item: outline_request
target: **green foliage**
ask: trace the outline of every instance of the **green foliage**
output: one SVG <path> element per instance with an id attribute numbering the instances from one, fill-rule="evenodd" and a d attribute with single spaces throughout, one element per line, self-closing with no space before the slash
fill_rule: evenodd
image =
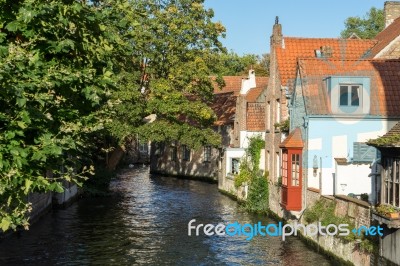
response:
<path id="1" fill-rule="evenodd" d="M 367 144 L 371 146 L 380 147 L 389 146 L 387 147 L 393 146 L 397 146 L 400 142 L 400 134 L 395 134 L 388 136 L 380 137 L 376 139 L 371 139 L 367 141 Z"/>
<path id="2" fill-rule="evenodd" d="M 198 147 L 206 143 L 216 145 L 220 144 L 220 135 L 209 129 L 216 117 L 212 110 L 208 105 L 213 95 L 213 88 L 210 76 L 212 74 L 214 65 L 210 58 L 225 50 L 218 39 L 225 31 L 224 27 L 219 23 L 212 23 L 213 11 L 204 9 L 203 1 L 199 0 L 195 1 L 184 0 L 174 1 L 163 1 L 155 4 L 151 1 L 141 0 L 134 3 L 134 8 L 146 15 L 137 19 L 140 25 L 130 41 L 134 44 L 134 59 L 137 65 L 141 65 L 139 76 L 133 77 L 135 84 L 135 93 L 129 96 L 129 90 L 133 90 L 131 85 L 126 87 L 120 92 L 126 98 L 118 97 L 121 102 L 117 109 L 117 113 L 110 125 L 111 132 L 121 140 L 126 136 L 138 133 L 141 139 L 147 139 L 159 142 L 175 140 L 193 147 Z M 141 119 L 152 114 L 156 115 L 157 119 L 152 123 L 146 123 Z M 139 96 L 140 101 L 136 101 Z"/>
<path id="3" fill-rule="evenodd" d="M 263 141 L 260 135 L 249 139 L 249 146 L 246 150 L 246 154 L 245 158 L 241 161 L 240 170 L 239 174 L 235 176 L 235 187 L 237 188 L 245 182 L 249 182 L 249 191 L 247 199 L 245 204 L 245 208 L 249 211 L 254 212 L 266 212 L 268 209 L 268 180 L 267 182 L 268 175 L 268 171 L 263 175 L 259 169 L 260 158 L 261 154 L 261 149 L 263 149 L 265 145 L 264 139 Z"/>
<path id="4" fill-rule="evenodd" d="M 324 199 L 320 199 L 310 208 L 305 211 L 304 216 L 307 223 L 311 223 L 319 221 L 324 226 L 331 224 L 337 225 L 346 223 L 354 227 L 354 223 L 351 222 L 349 218 L 345 217 L 339 217 L 335 215 L 335 211 L 336 203 L 333 201 L 329 201 Z"/>
<path id="5" fill-rule="evenodd" d="M 254 172 L 258 172 L 259 171 L 259 167 L 261 155 L 261 148 L 262 150 L 265 146 L 265 141 L 260 137 L 262 136 L 258 136 L 250 138 L 249 145 L 246 152 L 250 157 L 251 158 L 252 168 Z"/>
<path id="6" fill-rule="evenodd" d="M 0 2 L 0 103 L 0 224 L 3 231 L 22 225 L 27 228 L 29 224 L 27 214 L 31 210 L 31 206 L 27 201 L 27 195 L 32 192 L 63 191 L 62 183 L 64 180 L 80 184 L 93 169 L 83 161 L 91 134 L 103 128 L 104 122 L 102 109 L 115 85 L 114 75 L 118 72 L 118 49 L 125 49 L 118 39 L 118 30 L 112 25 L 106 25 L 110 18 L 109 9 L 79 1 L 5 1 Z M 126 14 L 121 5 L 125 1 L 114 1 L 113 12 L 120 14 Z"/>
<path id="7" fill-rule="evenodd" d="M 234 177 L 234 184 L 236 188 L 239 188 L 242 184 L 246 182 L 250 182 L 253 176 L 253 175 L 249 161 L 245 159 L 244 158 L 241 162 L 239 169 L 239 173 Z"/>
<path id="8" fill-rule="evenodd" d="M 254 69 L 257 76 L 269 76 L 269 69 L 270 59 L 269 54 L 263 54 L 262 56 L 258 56 L 253 54 L 248 54 L 240 56 L 232 51 L 228 53 L 221 53 L 211 58 L 214 62 L 214 74 L 217 74 L 225 76 L 230 76 L 247 75 L 250 68 Z"/>
<path id="9" fill-rule="evenodd" d="M 366 201 L 364 202 L 368 202 L 369 198 L 368 193 L 362 193 L 360 196 L 361 200 Z"/>
<path id="10" fill-rule="evenodd" d="M 246 209 L 252 212 L 262 212 L 264 213 L 268 211 L 269 205 L 269 198 L 268 177 L 268 173 L 264 175 L 259 174 L 254 176 L 250 184 L 249 189 L 248 196 L 246 202 L 246 206 L 245 204 Z"/>
<path id="11" fill-rule="evenodd" d="M 372 7 L 366 15 L 362 18 L 358 17 L 359 16 L 354 17 L 350 17 L 346 19 L 345 24 L 345 29 L 341 33 L 341 38 L 348 38 L 354 33 L 362 39 L 373 39 L 379 32 L 383 30 L 384 26 L 384 17 L 383 10 Z"/>
<path id="12" fill-rule="evenodd" d="M 110 143 L 123 142 L 128 135 L 156 141 L 175 140 L 194 147 L 207 143 L 217 146 L 221 137 L 209 128 L 216 117 L 208 105 L 212 97 L 213 86 L 209 77 L 214 72 L 213 57 L 225 51 L 218 39 L 226 31 L 220 23 L 212 23 L 213 11 L 204 9 L 202 0 L 154 1 L 141 0 L 137 1 L 120 0 L 76 1 L 37 0 L 15 1 L 5 0 L 0 2 L 0 124 L 0 226 L 3 231 L 21 225 L 27 228 L 29 223 L 27 216 L 31 208 L 26 196 L 31 192 L 62 191 L 62 182 L 66 180 L 80 184 L 93 169 L 90 165 L 98 156 L 98 150 L 110 149 Z M 152 114 L 157 116 L 155 123 L 148 123 L 143 119 Z"/>
<path id="13" fill-rule="evenodd" d="M 334 224 L 337 226 L 340 224 L 348 224 L 350 229 L 355 227 L 354 222 L 348 217 L 339 217 L 335 215 L 336 202 L 323 199 L 319 199 L 313 206 L 305 211 L 304 216 L 306 222 L 309 223 L 320 222 L 324 227 L 330 224 Z M 367 252 L 371 253 L 377 251 L 377 245 L 378 241 L 376 237 L 366 236 L 363 234 L 360 236 L 351 233 L 346 236 L 339 236 L 345 241 L 353 242 L 356 241 L 359 243 L 359 247 L 361 251 Z"/>
<path id="14" fill-rule="evenodd" d="M 382 216 L 387 216 L 393 213 L 399 212 L 399 210 L 393 206 L 388 204 L 381 204 L 376 207 L 375 206 L 375 211 L 379 214 L 384 215 Z"/>
<path id="15" fill-rule="evenodd" d="M 276 128 L 281 132 L 289 132 L 290 128 L 290 121 L 289 119 L 285 119 L 287 120 L 282 121 L 279 123 L 275 123 L 274 126 Z"/>

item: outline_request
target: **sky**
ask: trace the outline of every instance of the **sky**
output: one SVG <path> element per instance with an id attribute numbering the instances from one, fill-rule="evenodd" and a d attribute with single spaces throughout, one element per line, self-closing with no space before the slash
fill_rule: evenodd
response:
<path id="1" fill-rule="evenodd" d="M 229 51 L 233 51 L 240 55 L 249 54 L 261 55 L 265 53 L 269 53 L 269 41 L 272 31 L 272 27 L 275 22 L 275 17 L 279 16 L 279 21 L 282 26 L 282 31 L 284 36 L 298 37 L 316 37 L 320 38 L 333 37 L 340 37 L 340 33 L 344 28 L 344 23 L 347 18 L 353 16 L 364 17 L 371 7 L 383 9 L 385 0 L 334 0 L 330 1 L 318 0 L 215 0 L 205 0 L 205 7 L 214 9 L 214 22 L 220 21 L 226 28 L 226 38 L 221 40 L 222 42 Z"/>

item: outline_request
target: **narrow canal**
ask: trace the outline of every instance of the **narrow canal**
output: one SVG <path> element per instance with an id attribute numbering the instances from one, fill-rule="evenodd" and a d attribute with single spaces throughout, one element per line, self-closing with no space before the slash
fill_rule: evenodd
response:
<path id="1" fill-rule="evenodd" d="M 259 222 L 274 223 L 266 217 L 250 215 L 241 210 L 235 201 L 219 193 L 215 184 L 148 175 L 148 168 L 127 169 L 110 185 L 116 196 L 103 198 L 82 199 L 65 210 L 55 210 L 43 217 L 26 232 L 1 240 L 0 245 L 0 265 L 133 265 L 137 264 L 160 265 L 313 265 L 332 265 L 326 258 L 305 246 L 299 239 L 292 237 L 283 242 L 277 237 L 264 237 L 258 236 L 249 241 L 243 236 L 188 236 L 188 222 L 195 218 L 197 223 L 228 223 L 237 221 L 242 224 Z"/>

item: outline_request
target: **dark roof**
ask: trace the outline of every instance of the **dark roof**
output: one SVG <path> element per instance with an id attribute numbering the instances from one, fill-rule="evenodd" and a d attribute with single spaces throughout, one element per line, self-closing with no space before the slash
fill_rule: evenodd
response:
<path id="1" fill-rule="evenodd" d="M 400 147 L 400 122 L 398 122 L 391 130 L 384 135 L 376 139 L 370 140 L 369 140 L 367 144 L 371 146 L 374 146 L 379 148 L 390 147 Z"/>
<path id="2" fill-rule="evenodd" d="M 370 115 L 389 116 L 395 117 L 400 116 L 400 60 L 358 60 L 312 59 L 308 58 L 306 59 L 300 59 L 298 63 L 300 71 L 300 77 L 303 82 L 302 91 L 305 101 L 307 112 L 309 114 L 327 115 L 331 114 L 328 94 L 326 86 L 325 78 L 331 76 L 340 76 L 369 77 L 371 81 L 370 92 Z"/>
<path id="3" fill-rule="evenodd" d="M 377 55 L 384 49 L 393 41 L 398 37 L 400 36 L 400 17 L 399 17 L 392 23 L 378 34 L 375 38 L 378 42 L 371 50 L 369 55 L 370 57 L 374 57 Z"/>
<path id="4" fill-rule="evenodd" d="M 231 124 L 234 122 L 233 118 L 235 114 L 236 110 L 236 100 L 237 98 L 232 91 L 227 93 L 214 94 L 214 99 L 210 107 L 212 108 L 215 113 L 217 117 L 217 120 L 213 124 L 217 126 Z"/>

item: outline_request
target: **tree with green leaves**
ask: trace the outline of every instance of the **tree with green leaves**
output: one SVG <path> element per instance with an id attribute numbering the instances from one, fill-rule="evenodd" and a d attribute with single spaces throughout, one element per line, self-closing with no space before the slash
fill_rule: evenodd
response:
<path id="1" fill-rule="evenodd" d="M 0 227 L 3 231 L 29 225 L 28 214 L 31 208 L 26 196 L 33 192 L 63 191 L 62 183 L 66 181 L 80 183 L 86 178 L 85 174 L 92 172 L 91 162 L 96 155 L 94 144 L 104 137 L 113 138 L 121 142 L 128 136 L 138 135 L 142 138 L 158 142 L 176 140 L 193 147 L 206 143 L 218 145 L 221 137 L 209 128 L 216 117 L 207 104 L 212 98 L 213 87 L 209 78 L 212 73 L 213 55 L 225 51 L 218 39 L 226 30 L 221 24 L 212 22 L 213 11 L 204 9 L 202 0 L 171 0 L 157 1 L 145 0 L 49 1 L 30 0 L 20 1 L 2 0 L 0 6 Z M 153 123 L 146 123 L 146 119 L 150 114 L 157 118 Z"/>
<path id="2" fill-rule="evenodd" d="M 218 39 L 226 31 L 220 23 L 212 23 L 213 11 L 204 9 L 203 0 L 167 0 L 158 2 L 142 0 L 133 2 L 132 7 L 140 13 L 145 15 L 139 18 L 139 26 L 131 38 L 131 42 L 134 48 L 132 59 L 136 64 L 141 66 L 139 76 L 126 73 L 129 86 L 122 86 L 117 93 L 112 95 L 122 102 L 115 107 L 112 122 L 108 124 L 109 131 L 117 138 L 123 141 L 128 135 L 138 134 L 141 139 L 147 139 L 156 142 L 166 142 L 175 140 L 192 147 L 198 147 L 206 143 L 216 145 L 220 144 L 220 136 L 210 128 L 215 118 L 213 111 L 208 105 L 213 95 L 213 87 L 210 77 L 213 72 L 215 55 L 225 51 Z M 152 114 L 157 118 L 151 123 L 147 123 L 142 119 Z"/>
<path id="3" fill-rule="evenodd" d="M 359 16 L 351 17 L 347 18 L 345 22 L 345 29 L 341 33 L 341 38 L 349 38 L 353 34 L 355 34 L 362 39 L 373 39 L 379 32 L 383 30 L 384 26 L 384 17 L 383 10 L 372 7 L 363 18 L 357 17 Z"/>
<path id="4" fill-rule="evenodd" d="M 264 54 L 260 56 L 252 54 L 248 54 L 240 56 L 232 51 L 228 53 L 221 53 L 216 55 L 214 67 L 214 72 L 224 76 L 230 76 L 247 75 L 250 68 L 254 69 L 257 76 L 269 76 L 269 54 Z"/>
<path id="5" fill-rule="evenodd" d="M 28 194 L 34 192 L 63 191 L 63 181 L 81 183 L 92 170 L 91 165 L 84 162 L 90 143 L 90 138 L 93 133 L 103 128 L 107 120 L 106 106 L 113 105 L 110 96 L 118 84 L 120 73 L 124 72 L 126 57 L 132 49 L 127 37 L 131 34 L 137 24 L 134 23 L 136 14 L 131 10 L 129 1 L 57 1 L 53 0 L 45 1 L 34 0 L 18 1 L 2 0 L 0 6 L 0 226 L 3 231 L 20 226 L 29 227 L 28 214 L 32 207 L 27 200 Z"/>

